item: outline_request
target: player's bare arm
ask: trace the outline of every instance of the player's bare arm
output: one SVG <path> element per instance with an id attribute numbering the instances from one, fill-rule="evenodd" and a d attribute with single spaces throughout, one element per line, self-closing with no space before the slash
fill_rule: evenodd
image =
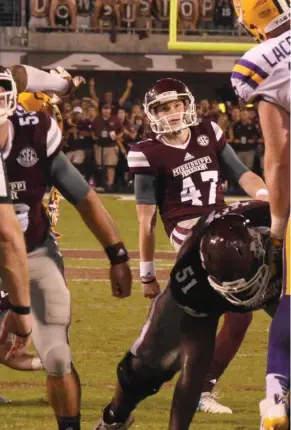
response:
<path id="1" fill-rule="evenodd" d="M 289 212 L 290 192 L 290 117 L 288 113 L 280 107 L 265 101 L 260 101 L 258 109 L 265 143 L 265 147 L 264 170 L 268 189 L 272 220 L 271 233 L 278 238 L 283 238 Z"/>
<path id="2" fill-rule="evenodd" d="M 6 291 L 8 291 L 12 307 L 2 324 L 0 339 L 1 343 L 5 341 L 9 331 L 16 334 L 15 340 L 8 353 L 11 354 L 29 342 L 28 335 L 30 334 L 32 325 L 30 311 L 30 294 L 27 263 L 24 239 L 12 205 L 11 206 L 7 180 L 5 176 L 4 164 L 2 158 L 2 154 L 0 154 L 0 168 L 1 194 L 0 217 L 1 221 L 0 226 L 0 271 L 3 282 L 6 286 Z M 9 130 L 8 116 L 10 112 L 9 108 L 4 102 L 5 99 L 0 98 L 0 150 L 2 151 L 6 144 L 8 139 L 8 128 Z M 16 94 L 13 90 L 13 83 L 11 78 L 11 90 L 12 94 L 9 105 L 13 110 L 16 105 Z M 5 70 L 1 70 L 6 86 L 11 77 L 11 74 Z M 0 83 L 0 93 L 5 92 Z"/>
<path id="3" fill-rule="evenodd" d="M 251 171 L 248 171 L 243 174 L 239 180 L 239 184 L 244 191 L 251 197 L 256 199 L 268 201 L 268 193 L 266 185 L 262 178 L 260 177 L 256 174 Z"/>
<path id="4" fill-rule="evenodd" d="M 266 185 L 262 179 L 257 175 L 248 169 L 239 159 L 234 151 L 229 144 L 226 144 L 220 155 L 220 162 L 228 177 L 237 182 L 238 182 L 241 187 L 250 197 L 261 200 L 268 200 L 268 193 Z"/>
<path id="5" fill-rule="evenodd" d="M 121 239 L 115 224 L 107 211 L 102 204 L 96 193 L 92 190 L 82 176 L 71 164 L 63 153 L 59 153 L 52 161 L 50 173 L 53 184 L 70 203 L 74 205 L 80 214 L 84 222 L 104 248 L 105 251 L 111 264 L 110 271 L 111 286 L 113 295 L 120 298 L 129 296 L 131 292 L 131 286 L 132 280 L 130 268 L 128 262 L 129 258 L 125 247 Z"/>
<path id="6" fill-rule="evenodd" d="M 156 198 L 156 193 L 155 189 L 156 185 L 156 177 L 151 175 L 136 174 L 134 184 L 137 214 L 139 225 L 139 241 L 140 263 L 140 274 L 143 292 L 144 296 L 148 298 L 154 298 L 160 293 L 160 286 L 156 279 L 156 273 L 154 261 L 155 247 L 155 238 L 156 216 L 157 209 Z"/>
<path id="7" fill-rule="evenodd" d="M 156 279 L 156 274 L 154 262 L 155 246 L 155 238 L 156 216 L 157 209 L 156 205 L 146 204 L 138 204 L 136 207 L 139 226 L 139 241 L 140 263 L 140 274 L 144 297 L 153 298 L 159 294 L 160 290 L 160 286 Z"/>

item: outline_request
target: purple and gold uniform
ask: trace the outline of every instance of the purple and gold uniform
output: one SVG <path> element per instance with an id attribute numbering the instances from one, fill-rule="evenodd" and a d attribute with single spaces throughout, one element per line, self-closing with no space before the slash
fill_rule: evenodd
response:
<path id="1" fill-rule="evenodd" d="M 284 244 L 284 266 L 285 270 L 283 282 L 283 289 L 286 295 L 290 296 L 291 283 L 290 274 L 290 260 L 291 256 L 290 249 L 290 219 L 289 217 L 286 233 Z"/>
<path id="2" fill-rule="evenodd" d="M 190 137 L 185 144 L 178 146 L 173 146 L 166 144 L 161 136 L 147 140 L 133 146 L 128 155 L 128 164 L 131 172 L 135 174 L 148 174 L 156 177 L 156 183 L 157 203 L 167 235 L 170 236 L 177 223 L 186 220 L 196 218 L 209 213 L 214 210 L 225 206 L 219 162 L 219 156 L 225 145 L 223 132 L 217 124 L 205 121 L 190 129 Z"/>

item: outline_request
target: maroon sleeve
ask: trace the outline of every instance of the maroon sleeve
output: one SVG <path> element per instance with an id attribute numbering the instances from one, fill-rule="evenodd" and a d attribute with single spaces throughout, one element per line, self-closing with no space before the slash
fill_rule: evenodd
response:
<path id="1" fill-rule="evenodd" d="M 144 174 L 158 176 L 158 171 L 151 155 L 151 150 L 141 143 L 139 144 L 134 144 L 128 154 L 127 160 L 130 172 L 136 174 Z"/>

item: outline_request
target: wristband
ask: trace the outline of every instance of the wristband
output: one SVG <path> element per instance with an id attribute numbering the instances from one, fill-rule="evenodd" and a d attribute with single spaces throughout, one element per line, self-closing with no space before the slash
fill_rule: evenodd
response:
<path id="1" fill-rule="evenodd" d="M 156 277 L 151 277 L 153 278 L 148 279 L 144 281 L 145 280 L 141 280 L 141 283 L 144 284 L 149 284 L 153 282 L 156 282 Z"/>
<path id="2" fill-rule="evenodd" d="M 259 195 L 264 196 L 262 195 L 267 196 L 268 196 L 268 190 L 266 188 L 262 188 L 256 191 L 256 197 L 261 196 Z"/>
<path id="3" fill-rule="evenodd" d="M 156 277 L 156 274 L 155 265 L 154 261 L 150 261 L 148 262 L 140 262 L 140 277 L 145 277 L 149 276 Z"/>
<path id="4" fill-rule="evenodd" d="M 126 249 L 122 241 L 115 244 L 105 247 L 104 249 L 111 264 L 112 265 L 117 265 L 128 261 L 129 257 Z"/>
<path id="5" fill-rule="evenodd" d="M 30 313 L 30 306 L 16 306 L 12 304 L 10 304 L 10 309 L 15 313 L 21 315 L 29 315 Z"/>
<path id="6" fill-rule="evenodd" d="M 287 219 L 283 217 L 281 217 L 271 216 L 271 236 L 274 238 L 281 239 L 285 238 L 284 237 L 287 221 Z"/>

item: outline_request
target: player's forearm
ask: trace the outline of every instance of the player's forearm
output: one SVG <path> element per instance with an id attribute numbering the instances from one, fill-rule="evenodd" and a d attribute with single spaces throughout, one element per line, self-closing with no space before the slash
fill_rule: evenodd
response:
<path id="1" fill-rule="evenodd" d="M 269 157 L 268 151 L 266 151 L 264 162 L 265 166 L 264 170 L 269 194 L 269 199 L 271 212 L 272 222 L 271 230 L 274 235 L 278 237 L 283 237 L 283 236 L 288 219 L 290 208 L 290 179 L 289 156 L 281 162 L 274 161 L 272 157 Z"/>
<path id="2" fill-rule="evenodd" d="M 14 79 L 16 83 L 18 92 L 27 91 L 33 92 L 42 91 L 49 91 L 57 93 L 61 95 L 66 94 L 70 88 L 70 84 L 68 80 L 59 77 L 38 69 L 31 66 L 23 65 L 17 65 L 10 68 Z"/>
<path id="3" fill-rule="evenodd" d="M 76 208 L 80 214 L 83 220 L 88 227 L 100 243 L 104 248 L 111 245 L 115 244 L 121 241 L 121 239 L 117 229 L 111 217 L 105 208 L 102 204 L 96 193 L 91 188 L 86 197 L 81 202 L 76 205 Z"/>
<path id="4" fill-rule="evenodd" d="M 136 208 L 139 224 L 139 240 L 140 262 L 149 262 L 154 260 L 155 244 L 155 237 L 156 215 L 156 205 L 138 204 Z"/>
<path id="5" fill-rule="evenodd" d="M 239 184 L 244 191 L 250 196 L 254 198 L 260 198 L 260 195 L 265 198 L 267 195 L 267 188 L 265 182 L 257 175 L 250 171 L 248 171 L 243 174 L 239 180 Z"/>
<path id="6" fill-rule="evenodd" d="M 285 228 L 285 223 L 288 217 L 290 201 L 290 115 L 283 109 L 276 105 L 265 101 L 261 101 L 258 108 L 265 145 L 264 171 L 269 193 L 269 197 L 272 219 L 271 233 L 275 236 L 279 237 L 283 237 Z"/>
<path id="7" fill-rule="evenodd" d="M 28 271 L 26 250 L 22 231 L 18 222 L 15 216 L 14 210 L 12 205 L 1 205 L 1 219 L 6 221 L 0 229 L 0 272 L 5 288 L 8 292 L 10 301 L 14 306 L 30 306 L 30 295 Z"/>
<path id="8" fill-rule="evenodd" d="M 143 262 L 149 262 L 154 261 L 155 247 L 155 229 L 153 228 L 150 229 L 142 223 L 141 223 L 139 227 L 139 243 L 140 261 Z"/>

